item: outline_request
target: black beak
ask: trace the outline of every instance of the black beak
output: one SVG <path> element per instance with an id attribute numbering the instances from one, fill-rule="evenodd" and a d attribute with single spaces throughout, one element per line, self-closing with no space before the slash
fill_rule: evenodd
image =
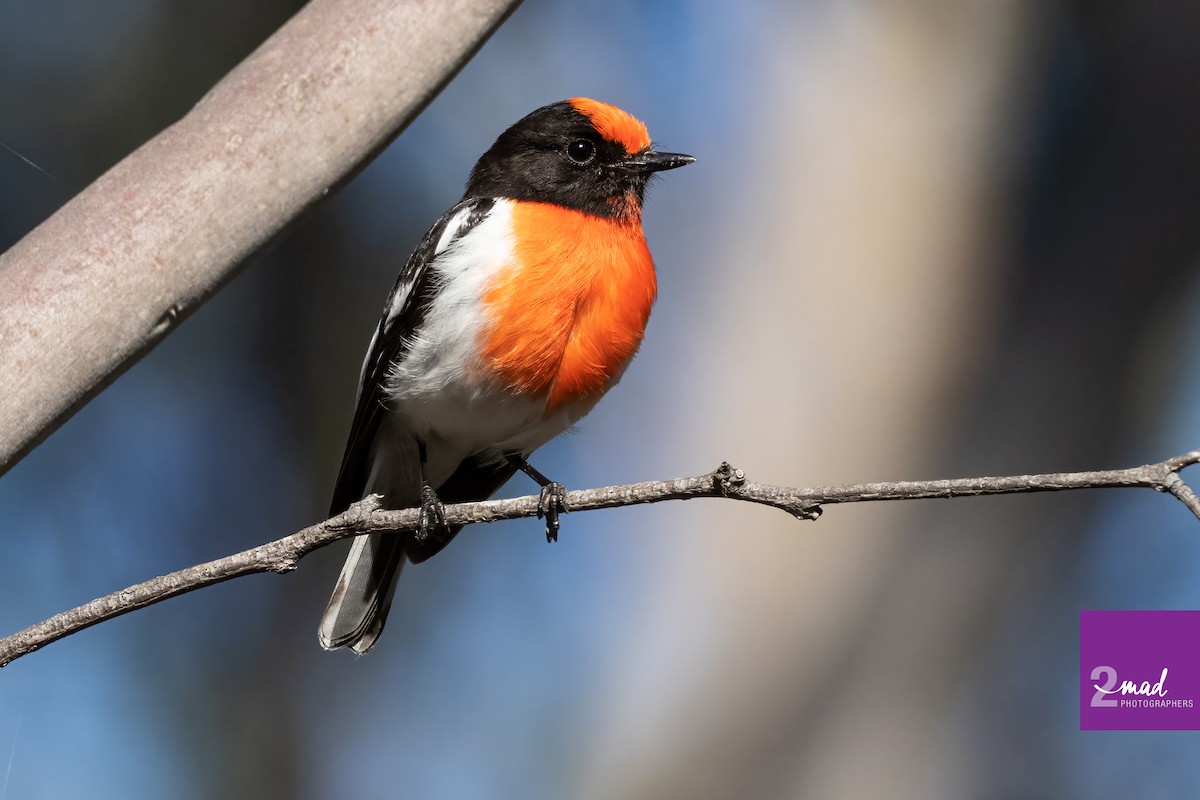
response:
<path id="1" fill-rule="evenodd" d="M 658 152 L 651 150 L 644 150 L 627 159 L 624 165 L 635 171 L 647 174 L 655 172 L 673 169 L 693 163 L 697 160 L 689 155 L 674 153 Z"/>

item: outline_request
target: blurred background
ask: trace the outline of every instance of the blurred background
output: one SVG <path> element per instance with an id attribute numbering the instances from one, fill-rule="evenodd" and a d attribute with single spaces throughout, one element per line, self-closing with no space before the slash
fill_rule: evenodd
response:
<path id="1" fill-rule="evenodd" d="M 314 212 L 139 364 L 0 480 L 0 632 L 5 634 L 130 583 L 272 540 L 323 517 L 349 425 L 359 363 L 395 274 L 428 225 L 458 197 L 473 161 L 504 127 L 539 105 L 580 94 L 616 103 L 646 120 L 657 143 L 700 159 L 654 186 L 645 217 L 662 291 L 642 352 L 617 390 L 572 434 L 545 447 L 534 463 L 572 488 L 702 473 L 727 458 L 757 480 L 793 485 L 1130 466 L 1189 450 L 1200 440 L 1200 294 L 1195 277 L 1200 251 L 1200 4 L 1122 0 L 783 0 L 661 3 L 527 0 L 423 116 L 347 188 Z M 245 578 L 163 603 L 52 645 L 0 671 L 0 797 L 525 798 L 1167 797 L 1200 793 L 1197 733 L 1079 733 L 1076 625 L 1081 608 L 1200 608 L 1200 527 L 1181 505 L 1144 490 L 829 508 L 817 524 L 747 505 L 701 500 L 570 516 L 555 547 L 533 520 L 470 529 L 436 559 L 405 572 L 383 642 L 368 658 L 321 652 L 314 632 L 344 548 L 313 554 L 294 575 Z M 0 139 L 51 176 L 0 148 L 0 250 L 4 250 L 110 166 L 171 122 L 301 6 L 294 0 L 0 2 Z"/>

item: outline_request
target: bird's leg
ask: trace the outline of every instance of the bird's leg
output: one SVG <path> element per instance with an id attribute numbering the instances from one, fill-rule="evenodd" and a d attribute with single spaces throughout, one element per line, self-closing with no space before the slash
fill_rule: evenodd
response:
<path id="1" fill-rule="evenodd" d="M 566 501 L 566 489 L 564 485 L 549 479 L 529 464 L 520 453 L 509 453 L 505 455 L 508 462 L 537 482 L 541 488 L 538 504 L 538 518 L 545 518 L 547 542 L 557 542 L 560 523 L 558 514 L 569 512 Z"/>
<path id="2" fill-rule="evenodd" d="M 421 472 L 420 513 L 418 529 L 415 533 L 416 539 L 423 543 L 433 536 L 440 542 L 448 542 L 449 530 L 446 523 L 444 505 L 425 477 L 425 469 L 427 461 L 426 444 L 418 439 L 418 446 Z"/>

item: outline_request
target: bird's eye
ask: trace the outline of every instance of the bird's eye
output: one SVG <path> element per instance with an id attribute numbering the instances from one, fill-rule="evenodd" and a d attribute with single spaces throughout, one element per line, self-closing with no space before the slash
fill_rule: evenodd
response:
<path id="1" fill-rule="evenodd" d="M 578 165 L 585 165 L 593 161 L 596 155 L 596 148 L 593 142 L 585 139 L 580 139 L 570 142 L 567 146 L 566 153 L 568 158 L 574 163 Z"/>

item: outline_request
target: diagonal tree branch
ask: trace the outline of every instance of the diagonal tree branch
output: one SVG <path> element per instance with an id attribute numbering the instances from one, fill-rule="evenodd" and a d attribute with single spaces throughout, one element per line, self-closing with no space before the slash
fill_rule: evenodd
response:
<path id="1" fill-rule="evenodd" d="M 518 4 L 519 0 L 313 0 L 202 98 L 189 113 L 111 169 L 0 257 L 0 472 L 7 470 L 159 341 L 236 273 L 239 266 L 305 209 L 318 202 L 386 145 L 423 109 Z"/>
<path id="2" fill-rule="evenodd" d="M 566 504 L 574 512 L 696 498 L 726 498 L 772 506 L 800 519 L 817 520 L 824 505 L 877 501 L 949 498 L 973 496 L 1130 487 L 1149 488 L 1175 496 L 1200 519 L 1200 501 L 1178 472 L 1200 462 L 1199 449 L 1157 463 L 1119 470 L 877 483 L 814 488 L 793 488 L 748 482 L 743 472 L 725 463 L 710 473 L 697 477 L 647 482 L 567 492 Z M 282 538 L 242 552 L 155 578 L 100 598 L 0 639 L 0 667 L 59 639 L 118 616 L 206 586 L 247 575 L 268 572 L 284 573 L 294 570 L 303 556 L 344 538 L 372 532 L 417 530 L 419 509 L 384 510 L 377 496 L 369 496 L 339 515 Z M 444 511 L 449 526 L 489 522 L 537 516 L 538 497 L 527 497 L 450 505 Z"/>

